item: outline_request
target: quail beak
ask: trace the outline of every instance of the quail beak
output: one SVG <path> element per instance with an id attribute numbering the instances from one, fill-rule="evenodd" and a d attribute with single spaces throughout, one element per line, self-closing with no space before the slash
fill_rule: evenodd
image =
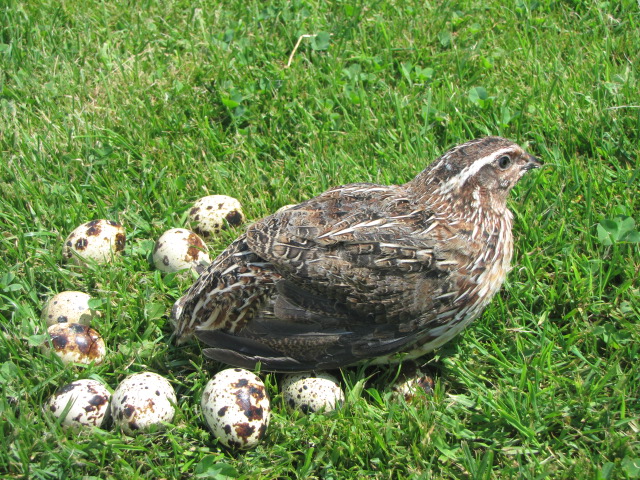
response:
<path id="1" fill-rule="evenodd" d="M 524 166 L 524 170 L 527 171 L 537 168 L 539 168 L 543 165 L 541 161 L 535 157 L 527 153 L 525 159 L 526 158 L 527 162 Z"/>

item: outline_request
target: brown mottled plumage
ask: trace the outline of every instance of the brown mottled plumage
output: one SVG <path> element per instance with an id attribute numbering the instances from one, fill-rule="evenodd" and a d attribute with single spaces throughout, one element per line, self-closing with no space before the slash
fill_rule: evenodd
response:
<path id="1" fill-rule="evenodd" d="M 179 342 L 193 334 L 211 347 L 204 354 L 225 363 L 252 369 L 259 361 L 265 370 L 294 371 L 333 368 L 368 360 L 378 363 L 416 357 L 443 345 L 479 315 L 501 286 L 510 267 L 512 253 L 511 214 L 506 205 L 507 194 L 527 171 L 541 164 L 513 142 L 497 137 L 486 137 L 453 148 L 408 183 L 396 187 L 362 183 L 336 187 L 312 199 L 258 221 L 227 248 L 174 306 L 173 315 Z"/>

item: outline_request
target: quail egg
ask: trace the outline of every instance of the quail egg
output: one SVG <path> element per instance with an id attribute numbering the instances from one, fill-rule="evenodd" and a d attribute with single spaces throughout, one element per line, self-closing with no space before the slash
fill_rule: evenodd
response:
<path id="1" fill-rule="evenodd" d="M 265 435 L 270 419 L 271 412 L 270 401 L 263 382 L 254 373 L 238 368 L 224 370 L 216 374 L 206 385 L 202 394 L 201 403 L 202 412 L 207 423 L 213 433 L 224 446 L 241 449 L 249 449 L 255 447 Z"/>
<path id="2" fill-rule="evenodd" d="M 89 379 L 84 379 L 75 381 L 60 388 L 50 397 L 46 407 L 56 418 L 60 418 L 69 404 L 69 409 L 61 420 L 61 426 L 66 427 L 102 427 L 108 420 L 110 416 L 109 403 L 111 395 L 106 386 L 97 380 Z"/>
<path id="3" fill-rule="evenodd" d="M 113 394 L 111 402 L 111 413 L 114 423 L 126 433 L 130 435 L 140 431 L 150 431 L 164 429 L 164 423 L 172 421 L 175 414 L 176 394 L 171 384 L 163 377 L 153 372 L 143 372 L 131 375 L 124 379 L 116 389 Z"/>
<path id="4" fill-rule="evenodd" d="M 64 322 L 84 324 L 88 326 L 93 318 L 101 316 L 100 312 L 90 308 L 89 303 L 91 296 L 83 292 L 75 291 L 65 291 L 52 296 L 46 303 L 42 311 L 41 318 L 46 321 L 48 326 L 58 323 L 66 323 Z"/>
<path id="5" fill-rule="evenodd" d="M 334 410 L 344 402 L 345 397 L 344 393 L 339 385 L 336 377 L 324 372 L 320 372 L 313 374 L 308 372 L 287 375 L 282 379 L 281 389 L 285 402 L 292 408 L 299 409 L 305 413 L 321 411 L 328 412 Z"/>
<path id="6" fill-rule="evenodd" d="M 296 204 L 288 204 L 281 207 L 276 210 L 276 213 L 279 213 L 290 209 L 296 206 Z"/>
<path id="7" fill-rule="evenodd" d="M 414 373 L 406 376 L 402 376 L 392 387 L 394 393 L 396 397 L 403 397 L 407 402 L 412 400 L 417 396 L 421 394 L 429 394 L 433 393 L 434 385 L 433 379 L 419 370 Z"/>
<path id="8" fill-rule="evenodd" d="M 224 195 L 212 195 L 201 198 L 195 202 L 189 213 L 189 219 L 195 226 L 196 231 L 206 235 L 215 234 L 229 225 L 233 226 L 237 226 L 243 223 L 245 219 L 240 202 L 235 198 Z"/>
<path id="9" fill-rule="evenodd" d="M 164 272 L 175 272 L 189 268 L 194 268 L 208 264 L 211 262 L 208 252 L 208 248 L 200 237 L 192 231 L 181 228 L 174 228 L 163 233 L 157 241 L 152 255 L 154 264 L 156 268 Z"/>
<path id="10" fill-rule="evenodd" d="M 106 354 L 106 349 L 104 341 L 97 331 L 85 325 L 74 323 L 57 323 L 48 327 L 48 332 L 51 338 L 51 346 L 56 354 L 59 356 L 64 364 L 76 363 L 83 364 L 89 364 L 93 362 L 97 365 L 102 363 Z M 48 350 L 49 346 L 45 344 L 45 349 Z"/>
<path id="11" fill-rule="evenodd" d="M 101 263 L 108 263 L 120 252 L 124 249 L 126 240 L 124 228 L 119 224 L 115 222 L 101 219 L 88 222 L 78 227 L 70 233 L 64 243 L 63 252 L 63 257 L 79 265 L 85 264 L 87 260 L 91 260 Z"/>

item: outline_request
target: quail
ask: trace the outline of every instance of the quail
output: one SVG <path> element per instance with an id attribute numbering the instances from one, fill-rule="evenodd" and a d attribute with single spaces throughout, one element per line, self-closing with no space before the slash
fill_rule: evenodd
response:
<path id="1" fill-rule="evenodd" d="M 526 172 L 542 164 L 516 144 L 501 137 L 485 137 L 453 147 L 406 184 L 389 186 L 361 182 L 335 187 L 314 198 L 259 220 L 222 252 L 173 307 L 172 316 L 179 344 L 194 334 L 207 345 L 205 355 L 223 363 L 251 369 L 259 363 L 266 371 L 305 371 L 336 368 L 366 362 L 377 364 L 416 358 L 443 345 L 479 316 L 500 288 L 510 268 L 513 250 L 512 215 L 506 204 L 508 193 Z"/>

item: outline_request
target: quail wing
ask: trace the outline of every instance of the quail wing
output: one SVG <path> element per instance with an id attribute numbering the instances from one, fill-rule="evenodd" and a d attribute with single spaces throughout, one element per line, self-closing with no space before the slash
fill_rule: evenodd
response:
<path id="1" fill-rule="evenodd" d="M 335 188 L 292 208 L 270 216 L 250 226 L 246 235 L 246 243 L 250 251 L 269 265 L 281 278 L 275 281 L 275 290 L 265 308 L 248 321 L 240 331 L 231 333 L 220 330 L 199 330 L 196 336 L 214 348 L 204 351 L 212 358 L 239 366 L 252 367 L 259 361 L 266 370 L 301 370 L 338 367 L 404 350 L 429 332 L 429 328 L 437 325 L 436 317 L 439 312 L 450 309 L 453 298 L 449 291 L 457 287 L 455 261 L 447 261 L 450 252 L 441 246 L 437 225 L 428 207 L 414 202 L 402 187 L 367 184 L 352 184 Z"/>

